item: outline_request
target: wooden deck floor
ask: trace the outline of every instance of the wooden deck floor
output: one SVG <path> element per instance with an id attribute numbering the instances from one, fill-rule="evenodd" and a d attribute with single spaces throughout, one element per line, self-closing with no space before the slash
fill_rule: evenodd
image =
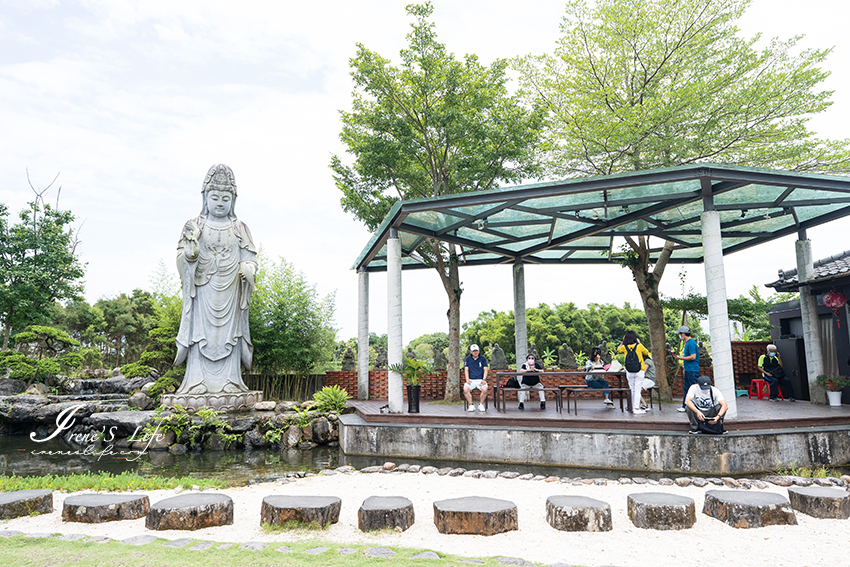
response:
<path id="1" fill-rule="evenodd" d="M 517 410 L 517 401 L 508 401 L 506 412 L 496 411 L 491 403 L 487 412 L 465 412 L 463 403 L 452 405 L 422 402 L 418 414 L 408 414 L 406 401 L 403 414 L 381 413 L 380 408 L 387 404 L 386 400 L 349 402 L 359 416 L 366 422 L 391 422 L 413 424 L 434 424 L 468 426 L 550 427 L 574 429 L 607 429 L 681 431 L 689 428 L 686 414 L 675 411 L 680 404 L 665 404 L 660 411 L 657 403 L 654 409 L 642 415 L 621 412 L 618 405 L 611 409 L 605 406 L 600 399 L 579 399 L 577 413 L 556 412 L 554 400 L 548 400 L 546 410 L 541 411 L 536 398 L 528 402 L 524 411 Z M 737 402 L 738 418 L 724 422 L 726 429 L 731 431 L 823 426 L 850 426 L 850 405 L 832 407 L 801 401 L 793 403 L 784 401 L 776 402 L 738 397 Z"/>

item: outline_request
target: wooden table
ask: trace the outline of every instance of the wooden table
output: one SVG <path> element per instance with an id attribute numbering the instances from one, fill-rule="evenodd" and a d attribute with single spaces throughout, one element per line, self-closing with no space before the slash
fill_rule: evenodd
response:
<path id="1" fill-rule="evenodd" d="M 493 388 L 494 401 L 497 411 L 506 411 L 504 400 L 504 389 L 500 385 L 499 379 L 514 376 L 534 375 L 539 377 L 544 376 L 560 377 L 579 376 L 583 378 L 589 373 L 596 375 L 600 378 L 617 377 L 617 386 L 610 388 L 612 395 L 616 393 L 620 403 L 621 411 L 624 411 L 623 398 L 625 394 L 628 410 L 632 411 L 632 401 L 631 392 L 627 385 L 622 385 L 626 374 L 625 370 L 615 372 L 605 371 L 590 372 L 586 370 L 558 370 L 560 371 L 543 372 L 500 371 L 496 372 L 497 379 L 496 384 Z M 556 409 L 561 413 L 563 406 L 563 394 L 565 390 L 572 388 L 590 388 L 585 386 L 558 385 L 558 395 Z M 545 388 L 540 391 L 554 391 L 556 388 Z M 534 389 L 528 388 L 529 392 Z"/>

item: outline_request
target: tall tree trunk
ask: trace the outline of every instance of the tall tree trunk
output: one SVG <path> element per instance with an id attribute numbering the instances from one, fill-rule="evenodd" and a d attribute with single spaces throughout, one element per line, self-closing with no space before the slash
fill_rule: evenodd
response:
<path id="1" fill-rule="evenodd" d="M 429 238 L 427 241 L 433 255 L 435 266 L 448 297 L 449 307 L 447 314 L 449 326 L 447 372 L 445 395 L 445 401 L 460 401 L 460 386 L 459 373 L 461 365 L 461 358 L 459 338 L 460 332 L 460 302 L 462 291 L 459 278 L 458 261 L 455 245 L 449 243 L 448 256 L 448 264 L 443 256 L 444 251 L 437 240 Z"/>
<path id="2" fill-rule="evenodd" d="M 1 350 L 7 350 L 8 348 L 10 336 L 11 326 L 11 313 L 5 323 L 4 334 L 3 345 Z"/>
<path id="3" fill-rule="evenodd" d="M 626 258 L 624 262 L 632 272 L 641 297 L 649 328 L 652 357 L 656 368 L 656 382 L 660 390 L 661 397 L 666 401 L 672 401 L 672 386 L 668 378 L 665 356 L 666 352 L 666 332 L 663 313 L 658 290 L 665 269 L 673 250 L 674 243 L 666 241 L 654 268 L 650 270 L 650 260 L 648 239 L 641 236 L 637 242 L 627 235 L 626 240 L 635 254 Z"/>

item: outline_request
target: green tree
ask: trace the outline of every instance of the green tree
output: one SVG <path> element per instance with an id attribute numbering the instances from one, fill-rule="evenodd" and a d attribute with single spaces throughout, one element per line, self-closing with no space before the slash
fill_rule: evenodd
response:
<path id="1" fill-rule="evenodd" d="M 435 332 L 437 333 L 426 334 L 416 338 L 408 344 L 408 348 L 412 348 L 418 359 L 424 359 L 433 361 L 434 357 L 437 352 L 441 352 L 448 347 L 449 342 L 447 333 L 442 332 Z"/>
<path id="2" fill-rule="evenodd" d="M 528 56 L 515 61 L 521 76 L 521 92 L 528 102 L 545 106 L 548 120 L 540 149 L 547 154 L 548 172 L 560 176 L 598 175 L 708 161 L 797 170 L 846 171 L 850 162 L 847 141 L 820 140 L 808 129 L 808 119 L 829 107 L 831 93 L 820 88 L 828 73 L 819 68 L 831 50 L 798 50 L 799 36 L 786 41 L 775 39 L 761 51 L 755 47 L 760 37 L 740 38 L 735 23 L 751 0 L 597 0 L 591 8 L 582 0 L 569 1 L 554 55 Z M 632 271 L 648 318 L 652 348 L 659 376 L 663 376 L 663 316 L 658 288 L 673 247 L 666 241 L 653 267 L 650 261 L 650 243 L 643 238 L 629 238 L 620 262 Z M 662 379 L 659 384 L 665 397 L 670 395 L 669 386 Z"/>
<path id="3" fill-rule="evenodd" d="M 79 298 L 82 290 L 83 265 L 79 262 L 76 252 L 77 241 L 70 226 L 75 217 L 70 211 L 62 211 L 45 203 L 43 197 L 49 186 L 40 192 L 34 190 L 37 197 L 19 214 L 20 222 L 10 226 L 7 219 L 8 208 L 0 202 L 0 318 L 4 323 L 3 350 L 8 348 L 12 328 L 20 329 L 31 323 L 46 322 L 47 314 L 56 301 Z"/>
<path id="4" fill-rule="evenodd" d="M 320 299 L 314 285 L 309 284 L 303 274 L 282 257 L 277 264 L 271 264 L 260 254 L 255 290 L 250 307 L 250 329 L 254 350 L 253 368 L 258 372 L 283 374 L 288 373 L 307 374 L 314 368 L 332 359 L 336 333 L 333 324 L 335 297 L 332 293 Z"/>
<path id="5" fill-rule="evenodd" d="M 415 19 L 407 36 L 408 46 L 400 52 L 401 66 L 397 67 L 359 43 L 356 56 L 350 62 L 355 89 L 352 95 L 352 112 L 340 112 L 343 125 L 341 139 L 355 159 L 354 165 L 346 166 L 338 156 L 332 156 L 331 166 L 337 186 L 343 193 L 342 206 L 372 230 L 376 229 L 397 200 L 445 195 L 496 188 L 500 181 L 514 182 L 535 174 L 531 152 L 538 137 L 539 113 L 527 110 L 507 91 L 506 60 L 497 60 L 489 67 L 482 65 L 474 55 L 467 55 L 460 61 L 437 40 L 433 24 L 428 20 L 433 10 L 430 3 L 407 5 L 407 13 Z M 429 238 L 417 249 L 425 262 L 436 269 L 448 298 L 449 376 L 458 376 L 460 365 L 460 302 L 462 290 L 458 269 L 458 252 L 455 246 Z M 449 380 L 445 398 L 459 400 L 459 381 Z"/>
<path id="6" fill-rule="evenodd" d="M 77 350 L 81 344 L 62 330 L 54 327 L 35 325 L 31 325 L 25 331 L 15 334 L 14 338 L 18 351 L 0 351 L 0 367 L 9 367 L 11 378 L 26 380 L 30 383 L 43 382 L 49 377 L 63 373 L 69 374 L 83 365 L 83 356 Z"/>
<path id="7" fill-rule="evenodd" d="M 101 299 L 94 306 L 102 312 L 104 320 L 103 335 L 108 349 L 106 357 L 115 367 L 138 361 L 141 354 L 147 347 L 150 330 L 156 325 L 156 319 L 155 302 L 150 293 L 137 289 L 129 297 L 123 293 L 111 299 Z"/>

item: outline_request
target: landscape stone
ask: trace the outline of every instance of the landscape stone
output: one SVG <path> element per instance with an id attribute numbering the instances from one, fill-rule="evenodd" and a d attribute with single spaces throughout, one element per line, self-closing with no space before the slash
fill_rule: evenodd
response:
<path id="1" fill-rule="evenodd" d="M 399 464 L 401 465 L 396 466 L 394 470 L 398 472 L 407 472 L 409 471 L 410 465 L 406 463 Z"/>
<path id="2" fill-rule="evenodd" d="M 276 551 L 282 553 L 290 553 L 293 551 L 290 547 L 286 546 L 283 546 L 276 548 Z"/>
<path id="3" fill-rule="evenodd" d="M 697 478 L 693 480 L 693 485 L 700 488 L 707 486 L 709 484 L 707 480 L 702 478 Z"/>
<path id="4" fill-rule="evenodd" d="M 162 500 L 151 506 L 146 518 L 146 528 L 153 530 L 195 530 L 209 527 L 233 524 L 233 502 L 230 497 L 222 494 L 204 493 L 200 494 L 186 494 L 169 498 Z"/>
<path id="5" fill-rule="evenodd" d="M 128 406 L 133 407 L 137 407 L 141 410 L 149 410 L 154 409 L 154 404 L 152 399 L 146 394 L 142 392 L 138 392 L 130 396 L 128 400 Z"/>
<path id="6" fill-rule="evenodd" d="M 169 447 L 168 451 L 172 454 L 177 455 L 183 455 L 188 452 L 188 448 L 185 444 L 175 443 Z"/>
<path id="7" fill-rule="evenodd" d="M 451 477 L 455 477 L 462 476 L 466 471 L 466 469 L 462 468 L 454 468 L 448 472 L 448 476 Z"/>
<path id="8" fill-rule="evenodd" d="M 773 484 L 779 486 L 785 487 L 792 486 L 793 482 L 791 478 L 787 476 L 773 475 L 765 476 L 762 480 Z"/>
<path id="9" fill-rule="evenodd" d="M 263 402 L 258 402 L 254 404 L 254 409 L 257 411 L 274 411 L 277 405 L 275 401 L 261 401 Z"/>
<path id="10" fill-rule="evenodd" d="M 372 548 L 368 548 L 364 550 L 365 555 L 372 557 L 386 558 L 390 558 L 396 555 L 396 553 L 390 549 L 385 547 L 374 547 Z"/>
<path id="11" fill-rule="evenodd" d="M 35 383 L 28 386 L 24 392 L 26 395 L 39 396 L 45 396 L 49 391 L 48 387 L 42 383 Z"/>
<path id="12" fill-rule="evenodd" d="M 180 539 L 168 541 L 162 544 L 163 546 L 167 547 L 176 548 L 180 548 L 184 547 L 190 543 L 195 540 L 189 538 Z"/>
<path id="13" fill-rule="evenodd" d="M 461 476 L 475 478 L 479 478 L 483 475 L 483 471 L 479 470 L 470 470 L 466 472 Z"/>
<path id="14" fill-rule="evenodd" d="M 437 475 L 442 476 L 444 476 L 448 474 L 453 470 L 455 470 L 451 467 L 442 467 L 444 468 L 440 468 L 435 471 Z"/>
<path id="15" fill-rule="evenodd" d="M 0 396 L 11 396 L 19 394 L 26 390 L 26 382 L 14 379 L 0 379 Z"/>
<path id="16" fill-rule="evenodd" d="M 332 429 L 328 420 L 324 417 L 320 417 L 313 420 L 311 424 L 312 432 L 312 441 L 318 443 L 327 443 L 331 438 Z"/>
<path id="17" fill-rule="evenodd" d="M 729 490 L 710 490 L 706 492 L 703 513 L 726 523 L 734 528 L 753 528 L 774 525 L 797 525 L 796 517 L 788 499 L 776 493 L 758 493 Z"/>
<path id="18" fill-rule="evenodd" d="M 286 431 L 284 444 L 288 447 L 295 447 L 301 442 L 303 434 L 301 428 L 293 424 Z"/>
<path id="19" fill-rule="evenodd" d="M 28 538 L 37 539 L 46 539 L 53 538 L 55 534 L 43 532 L 38 532 L 36 533 L 32 533 L 24 535 L 24 537 Z"/>
<path id="20" fill-rule="evenodd" d="M 431 551 L 426 551 L 424 552 L 418 553 L 410 556 L 411 559 L 442 559 L 438 554 Z"/>
<path id="21" fill-rule="evenodd" d="M 498 557 L 494 559 L 501 565 L 508 565 L 520 567 L 534 567 L 534 564 L 525 560 L 519 558 L 507 557 Z"/>
<path id="22" fill-rule="evenodd" d="M 147 495 L 120 494 L 83 494 L 66 498 L 63 505 L 62 520 L 67 522 L 98 523 L 113 521 L 138 519 L 146 515 L 150 508 L 150 503 Z"/>
<path id="23" fill-rule="evenodd" d="M 190 550 L 199 551 L 203 551 L 208 549 L 212 547 L 214 543 L 210 542 L 201 542 L 189 548 Z"/>
<path id="24" fill-rule="evenodd" d="M 493 535 L 518 529 L 517 510 L 516 505 L 509 501 L 483 497 L 472 496 L 433 502 L 434 522 L 439 533 L 453 534 Z"/>
<path id="25" fill-rule="evenodd" d="M 692 481 L 692 479 L 688 477 L 678 477 L 674 481 L 677 486 L 682 487 L 686 487 L 690 485 Z"/>
<path id="26" fill-rule="evenodd" d="M 307 554 L 316 555 L 321 554 L 326 552 L 331 548 L 327 547 L 314 547 L 316 548 L 311 548 L 304 551 L 303 553 Z"/>
<path id="27" fill-rule="evenodd" d="M 563 496 L 558 495 L 548 497 L 546 503 L 546 520 L 556 530 L 576 532 L 581 531 L 595 532 L 612 530 L 612 521 L 610 505 L 603 501 L 581 496 Z"/>
<path id="28" fill-rule="evenodd" d="M 297 522 L 307 524 L 314 522 L 324 526 L 338 522 L 342 499 L 337 497 L 315 496 L 271 495 L 263 498 L 261 510 L 261 524 L 282 525 L 288 522 Z"/>
<path id="29" fill-rule="evenodd" d="M 384 469 L 381 468 L 383 467 L 377 466 L 369 466 L 369 467 L 362 468 L 361 473 L 368 474 L 377 473 Z"/>
<path id="30" fill-rule="evenodd" d="M 407 471 L 407 472 L 412 473 L 416 473 L 420 472 L 422 466 L 418 465 L 410 465 Z"/>
<path id="31" fill-rule="evenodd" d="M 696 521 L 694 500 L 686 497 L 664 493 L 653 493 L 637 493 L 628 495 L 627 504 L 629 518 L 636 527 L 647 529 L 664 530 L 676 530 L 692 528 Z"/>
<path id="32" fill-rule="evenodd" d="M 92 536 L 85 540 L 87 542 L 103 544 L 106 543 L 113 541 L 112 538 L 110 538 L 106 536 Z"/>
<path id="33" fill-rule="evenodd" d="M 371 496 L 366 499 L 358 510 L 358 525 L 360 530 L 364 532 L 388 528 L 397 528 L 404 532 L 413 525 L 415 520 L 414 510 L 412 502 L 408 498 L 393 496 Z"/>
<path id="34" fill-rule="evenodd" d="M 56 539 L 67 541 L 77 541 L 85 538 L 89 536 L 82 534 L 66 534 L 57 537 Z M 149 536 L 136 536 L 139 537 L 151 537 Z"/>
<path id="35" fill-rule="evenodd" d="M 788 487 L 789 500 L 792 508 L 813 517 L 831 519 L 850 519 L 850 492 L 837 488 L 815 487 Z"/>
<path id="36" fill-rule="evenodd" d="M 151 376 L 145 376 L 128 379 L 122 376 L 115 376 L 103 380 L 99 385 L 98 390 L 100 394 L 111 394 L 115 393 L 122 394 L 130 394 L 140 389 L 147 383 L 156 382 Z"/>
<path id="37" fill-rule="evenodd" d="M 35 514 L 51 513 L 53 510 L 53 498 L 52 491 L 47 489 L 36 489 L 34 490 L 23 490 L 0 494 L 0 520 L 5 520 Z"/>
<path id="38" fill-rule="evenodd" d="M 266 544 L 259 542 L 250 541 L 243 543 L 239 546 L 240 549 L 255 550 L 257 551 L 262 550 L 266 547 Z"/>
<path id="39" fill-rule="evenodd" d="M 0 538 L 7 538 L 16 536 L 23 535 L 23 532 L 18 531 L 14 530 L 3 530 L 1 531 L 0 532 Z"/>
<path id="40" fill-rule="evenodd" d="M 391 471 L 395 469 L 396 466 L 395 463 L 389 462 L 385 462 L 382 467 L 383 470 Z"/>
<path id="41" fill-rule="evenodd" d="M 531 473 L 525 473 L 527 474 L 518 475 L 516 478 L 520 480 L 531 480 L 535 476 Z"/>
<path id="42" fill-rule="evenodd" d="M 84 423 L 91 425 L 93 429 L 100 431 L 110 431 L 111 427 L 115 427 L 115 434 L 119 437 L 132 435 L 137 429 L 143 429 L 147 424 L 152 422 L 154 413 L 153 411 L 117 411 L 113 412 L 104 412 L 94 413 L 84 419 Z"/>
<path id="43" fill-rule="evenodd" d="M 138 535 L 132 537 L 121 540 L 121 543 L 136 546 L 145 545 L 157 540 L 158 538 L 157 536 L 149 535 Z"/>

